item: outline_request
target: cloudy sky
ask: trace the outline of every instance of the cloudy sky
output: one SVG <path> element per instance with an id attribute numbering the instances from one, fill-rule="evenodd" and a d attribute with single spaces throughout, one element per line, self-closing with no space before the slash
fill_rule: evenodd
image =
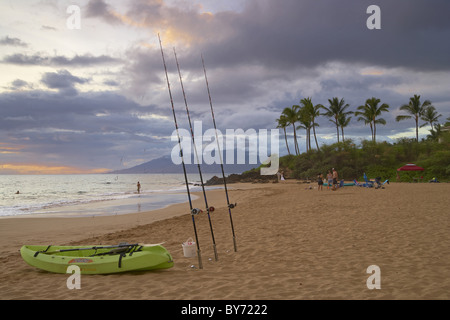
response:
<path id="1" fill-rule="evenodd" d="M 205 60 L 218 128 L 223 131 L 227 129 L 274 129 L 282 109 L 299 103 L 302 98 L 311 97 L 314 104 L 328 105 L 328 98 L 343 97 L 353 111 L 368 98 L 375 97 L 390 105 L 390 112 L 383 115 L 388 124 L 377 128 L 377 139 L 391 142 L 400 137 L 414 137 L 414 121 L 395 122 L 395 116 L 401 114 L 399 107 L 415 94 L 431 101 L 441 115 L 441 123 L 450 115 L 450 2 L 446 0 L 370 0 L 129 0 L 1 0 L 0 9 L 0 173 L 89 173 L 129 167 L 170 154 L 174 146 L 171 136 L 174 128 L 158 39 L 160 33 L 164 48 L 180 127 L 188 128 L 172 48 L 176 46 L 192 119 L 202 122 L 204 130 L 212 127 L 208 96 L 203 75 L 201 54 Z M 359 142 L 370 137 L 370 128 L 354 118 L 345 131 L 345 136 Z M 317 129 L 319 144 L 336 142 L 335 127 L 322 116 Z M 381 29 L 369 30 L 366 24 L 368 18 L 367 7 L 377 4 L 381 11 Z M 67 11 L 70 5 L 76 5 L 80 10 L 79 29 L 73 11 Z M 304 152 L 304 133 L 300 130 L 300 145 Z M 280 154 L 287 154 L 282 140 Z M 423 138 L 429 131 L 424 127 L 421 131 Z"/>

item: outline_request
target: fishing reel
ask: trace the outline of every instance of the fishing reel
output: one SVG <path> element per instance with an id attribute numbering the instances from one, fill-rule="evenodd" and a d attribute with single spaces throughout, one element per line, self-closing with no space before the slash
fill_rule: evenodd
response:
<path id="1" fill-rule="evenodd" d="M 215 208 L 211 206 L 211 207 L 208 208 L 208 212 L 214 212 Z"/>
<path id="2" fill-rule="evenodd" d="M 191 210 L 191 214 L 193 215 L 197 215 L 203 212 L 201 209 L 195 208 Z"/>
<path id="3" fill-rule="evenodd" d="M 228 205 L 228 208 L 232 209 L 236 207 L 237 205 L 237 203 L 232 204 L 232 203 Z"/>

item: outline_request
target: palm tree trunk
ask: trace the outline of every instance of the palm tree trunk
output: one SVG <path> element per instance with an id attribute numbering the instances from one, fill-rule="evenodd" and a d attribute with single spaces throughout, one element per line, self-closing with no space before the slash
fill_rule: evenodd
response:
<path id="1" fill-rule="evenodd" d="M 290 151 L 287 140 L 286 129 L 287 128 L 283 127 L 285 139 L 285 141 L 288 153 L 290 156 Z"/>
<path id="2" fill-rule="evenodd" d="M 319 150 L 321 150 L 319 148 L 317 139 L 315 130 L 315 126 L 313 126 L 313 132 L 316 145 L 318 151 Z"/>
<path id="3" fill-rule="evenodd" d="M 373 142 L 376 142 L 376 124 L 374 120 L 373 129 Z"/>
<path id="4" fill-rule="evenodd" d="M 300 151 L 299 153 L 299 148 L 297 139 L 295 126 L 296 125 L 292 124 L 293 125 L 294 135 L 294 143 L 296 154 L 297 155 L 299 155 Z"/>
<path id="5" fill-rule="evenodd" d="M 418 119 L 417 115 L 415 119 L 416 125 L 416 142 L 418 142 Z"/>
<path id="6" fill-rule="evenodd" d="M 311 147 L 311 128 L 308 128 L 308 144 L 309 150 L 313 149 Z"/>
<path id="7" fill-rule="evenodd" d="M 335 114 L 335 121 L 337 133 L 337 138 L 339 144 L 339 129 L 338 120 L 338 116 L 339 115 Z"/>
<path id="8" fill-rule="evenodd" d="M 339 144 L 339 127 L 340 126 L 336 125 L 337 133 L 337 138 Z"/>
<path id="9" fill-rule="evenodd" d="M 374 132 L 372 122 L 370 122 L 370 126 L 372 139 L 372 142 L 376 141 L 375 140 Z"/>
<path id="10" fill-rule="evenodd" d="M 309 150 L 308 135 L 308 130 L 306 130 L 305 140 L 306 148 L 306 152 L 310 151 Z"/>

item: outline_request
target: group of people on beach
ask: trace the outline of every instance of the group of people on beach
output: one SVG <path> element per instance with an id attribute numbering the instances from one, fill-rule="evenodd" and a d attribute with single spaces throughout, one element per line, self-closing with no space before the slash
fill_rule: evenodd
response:
<path id="1" fill-rule="evenodd" d="M 333 168 L 327 172 L 326 178 L 328 189 L 330 189 L 334 191 L 339 187 L 338 176 L 339 178 L 338 174 L 337 169 Z M 324 181 L 325 179 L 322 173 L 319 173 L 317 177 L 318 188 L 318 192 L 323 190 Z M 280 172 L 277 172 L 278 181 L 283 181 L 285 180 L 283 171 L 278 171 Z M 312 185 L 308 188 L 312 189 Z"/>
<path id="2" fill-rule="evenodd" d="M 330 188 L 334 191 L 339 187 L 338 178 L 338 173 L 335 168 L 330 169 L 328 172 L 326 178 L 328 183 L 327 185 L 329 190 Z M 323 190 L 324 178 L 322 173 L 318 173 L 320 174 L 317 177 L 318 187 L 318 191 L 322 191 Z"/>

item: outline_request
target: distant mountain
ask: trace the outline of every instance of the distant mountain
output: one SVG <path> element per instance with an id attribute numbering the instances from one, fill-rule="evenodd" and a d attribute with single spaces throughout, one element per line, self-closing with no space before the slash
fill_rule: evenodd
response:
<path id="1" fill-rule="evenodd" d="M 127 169 L 118 170 L 108 173 L 117 174 L 122 174 L 165 173 L 178 173 L 183 172 L 182 165 L 174 165 L 170 156 L 163 156 L 163 157 L 156 159 L 150 161 Z M 261 164 L 224 164 L 224 170 L 226 175 L 233 174 L 239 174 L 243 172 L 259 166 Z M 216 164 L 208 165 L 204 163 L 200 165 L 202 173 L 221 173 L 221 168 L 220 164 Z M 187 173 L 198 173 L 198 168 L 197 164 L 186 164 L 186 169 Z"/>

